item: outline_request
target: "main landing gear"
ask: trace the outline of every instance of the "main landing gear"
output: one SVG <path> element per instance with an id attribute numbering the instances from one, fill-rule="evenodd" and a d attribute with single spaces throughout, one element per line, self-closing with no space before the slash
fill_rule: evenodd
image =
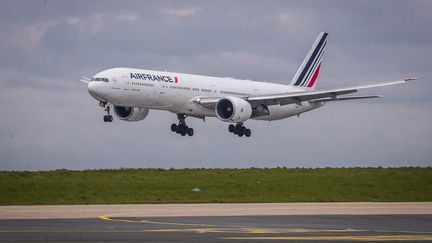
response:
<path id="1" fill-rule="evenodd" d="M 244 136 L 249 137 L 251 136 L 251 130 L 247 128 L 242 124 L 244 123 L 237 123 L 236 125 L 232 124 L 231 123 L 228 127 L 229 132 L 238 135 L 240 137 Z"/>
<path id="2" fill-rule="evenodd" d="M 113 121 L 113 117 L 114 116 L 110 115 L 110 106 L 106 103 L 108 102 L 100 102 L 100 106 L 106 108 L 104 109 L 107 113 L 107 115 L 104 115 L 103 119 L 105 123 L 106 122 L 111 122 Z"/>
<path id="3" fill-rule="evenodd" d="M 181 135 L 181 136 L 185 136 L 186 134 L 189 136 L 193 136 L 194 132 L 193 128 L 189 128 L 186 124 L 185 120 L 186 116 L 182 114 L 177 114 L 178 120 L 179 120 L 179 124 L 178 125 L 174 123 L 171 126 L 171 131 Z"/>

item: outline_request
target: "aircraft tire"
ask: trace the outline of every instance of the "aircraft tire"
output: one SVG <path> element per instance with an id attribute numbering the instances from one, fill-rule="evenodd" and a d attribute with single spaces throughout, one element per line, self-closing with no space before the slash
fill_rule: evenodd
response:
<path id="1" fill-rule="evenodd" d="M 172 125 L 171 123 L 171 130 L 172 132 L 176 132 L 178 127 L 177 124 L 173 123 Z"/>
<path id="2" fill-rule="evenodd" d="M 232 124 L 231 123 L 228 127 L 228 131 L 231 133 L 234 133 L 235 130 L 235 126 Z"/>
<path id="3" fill-rule="evenodd" d="M 239 129 L 239 131 L 237 133 L 238 136 L 241 137 L 245 134 L 244 133 L 243 129 Z"/>
<path id="4" fill-rule="evenodd" d="M 238 134 L 237 135 L 243 132 L 244 134 L 243 126 L 239 125 L 236 125 L 235 127 L 234 134 Z"/>
<path id="5" fill-rule="evenodd" d="M 194 135 L 194 131 L 193 128 L 189 128 L 187 131 L 187 133 L 189 136 L 193 136 Z"/>

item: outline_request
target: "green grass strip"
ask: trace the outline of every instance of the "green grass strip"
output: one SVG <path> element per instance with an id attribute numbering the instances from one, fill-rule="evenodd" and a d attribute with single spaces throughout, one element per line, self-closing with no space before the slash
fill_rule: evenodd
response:
<path id="1" fill-rule="evenodd" d="M 147 203 L 235 203 L 274 202 L 352 202 L 356 201 L 371 202 L 409 202 L 432 201 L 432 168 L 344 168 L 298 169 L 274 168 L 268 169 L 251 168 L 247 169 L 139 169 L 88 170 L 80 171 L 63 170 L 32 172 L 12 172 L 6 171 L 0 172 L 0 205 L 33 205 L 56 204 L 90 204 Z M 195 187 L 200 188 L 199 192 L 191 191 Z"/>

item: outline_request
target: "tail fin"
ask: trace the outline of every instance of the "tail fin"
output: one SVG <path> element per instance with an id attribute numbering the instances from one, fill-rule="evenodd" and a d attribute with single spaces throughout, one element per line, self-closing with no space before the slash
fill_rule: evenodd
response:
<path id="1" fill-rule="evenodd" d="M 324 51 L 327 41 L 328 33 L 321 32 L 318 36 L 311 48 L 307 54 L 301 65 L 294 76 L 291 82 L 292 86 L 300 87 L 304 87 L 308 88 L 313 89 L 320 70 L 321 62 Z"/>

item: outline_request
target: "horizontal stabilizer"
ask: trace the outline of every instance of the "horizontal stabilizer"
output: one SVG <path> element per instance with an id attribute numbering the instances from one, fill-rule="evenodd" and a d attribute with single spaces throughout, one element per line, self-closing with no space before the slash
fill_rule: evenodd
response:
<path id="1" fill-rule="evenodd" d="M 379 98 L 383 98 L 383 96 L 376 95 L 373 95 L 369 96 L 358 96 L 342 97 L 330 98 L 326 98 L 314 100 L 311 101 L 313 102 L 321 102 L 338 101 L 352 100 L 361 99 Z"/>
<path id="2" fill-rule="evenodd" d="M 82 82 L 87 84 L 92 80 L 90 78 L 83 76 L 82 76 L 80 80 L 80 82 Z"/>
<path id="3" fill-rule="evenodd" d="M 421 77 L 408 77 L 403 80 L 405 81 L 411 81 L 420 79 L 424 79 Z"/>

